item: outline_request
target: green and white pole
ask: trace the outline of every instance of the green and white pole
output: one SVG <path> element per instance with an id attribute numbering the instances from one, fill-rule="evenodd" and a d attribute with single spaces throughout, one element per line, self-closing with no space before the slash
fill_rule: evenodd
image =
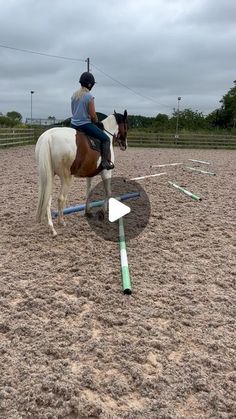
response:
<path id="1" fill-rule="evenodd" d="M 186 168 L 192 171 L 200 172 L 201 173 L 210 175 L 215 176 L 216 174 L 216 173 L 203 170 L 196 168 L 194 168 L 186 166 Z"/>
<path id="2" fill-rule="evenodd" d="M 210 164 L 210 162 L 199 160 L 191 159 L 187 159 L 190 161 L 197 163 L 206 164 Z"/>
<path id="3" fill-rule="evenodd" d="M 195 200 L 201 200 L 201 198 L 185 189 L 174 183 L 170 181 L 167 182 L 177 189 L 181 191 L 190 197 Z"/>
<path id="4" fill-rule="evenodd" d="M 123 293 L 126 294 L 130 295 L 132 292 L 132 288 L 129 270 L 127 254 L 125 238 L 124 226 L 123 217 L 122 217 L 118 219 L 119 223 L 119 239 L 120 255 L 121 271 L 122 281 Z"/>

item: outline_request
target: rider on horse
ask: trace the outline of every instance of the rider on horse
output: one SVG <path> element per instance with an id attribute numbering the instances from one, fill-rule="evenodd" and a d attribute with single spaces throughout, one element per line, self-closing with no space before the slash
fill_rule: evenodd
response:
<path id="1" fill-rule="evenodd" d="M 81 76 L 79 81 L 82 87 L 72 95 L 71 102 L 72 117 L 71 120 L 71 127 L 86 134 L 86 135 L 97 138 L 101 141 L 101 164 L 103 169 L 109 170 L 114 168 L 114 165 L 108 158 L 110 150 L 110 140 L 108 136 L 103 132 L 101 128 L 102 124 L 97 122 L 98 120 L 95 109 L 94 98 L 90 92 L 95 83 L 94 76 L 89 72 L 84 72 Z"/>

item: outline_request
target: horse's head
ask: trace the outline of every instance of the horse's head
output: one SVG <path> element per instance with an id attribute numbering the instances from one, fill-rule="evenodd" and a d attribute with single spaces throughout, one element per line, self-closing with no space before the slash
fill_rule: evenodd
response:
<path id="1" fill-rule="evenodd" d="M 127 110 L 125 110 L 123 115 L 114 111 L 114 115 L 118 126 L 118 131 L 116 135 L 114 135 L 115 142 L 116 142 L 122 151 L 126 150 L 127 146 L 127 137 L 128 127 Z"/>

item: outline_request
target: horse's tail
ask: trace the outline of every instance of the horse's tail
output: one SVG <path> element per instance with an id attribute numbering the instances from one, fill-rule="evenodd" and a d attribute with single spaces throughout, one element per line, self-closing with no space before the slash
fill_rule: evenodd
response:
<path id="1" fill-rule="evenodd" d="M 38 201 L 36 215 L 36 220 L 39 222 L 43 221 L 43 220 L 46 215 L 47 211 L 47 207 L 52 193 L 53 179 L 53 172 L 51 159 L 50 144 L 49 145 L 50 133 L 44 133 L 38 140 L 36 147 L 35 154 L 36 152 L 36 158 L 38 166 L 38 173 L 39 177 L 38 184 L 39 188 L 38 193 Z"/>

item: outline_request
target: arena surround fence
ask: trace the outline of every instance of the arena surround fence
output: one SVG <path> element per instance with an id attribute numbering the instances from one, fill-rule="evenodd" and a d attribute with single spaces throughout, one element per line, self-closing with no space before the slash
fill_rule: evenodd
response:
<path id="1" fill-rule="evenodd" d="M 209 134 L 181 133 L 177 136 L 173 133 L 160 133 L 134 132 L 130 131 L 128 134 L 128 143 L 129 147 L 169 148 L 200 148 L 211 149 L 236 149 L 236 136 L 227 134 Z M 45 130 L 49 129 L 49 127 L 33 127 L 31 128 L 0 128 L 0 148 L 31 144 L 35 144 L 38 138 Z"/>

